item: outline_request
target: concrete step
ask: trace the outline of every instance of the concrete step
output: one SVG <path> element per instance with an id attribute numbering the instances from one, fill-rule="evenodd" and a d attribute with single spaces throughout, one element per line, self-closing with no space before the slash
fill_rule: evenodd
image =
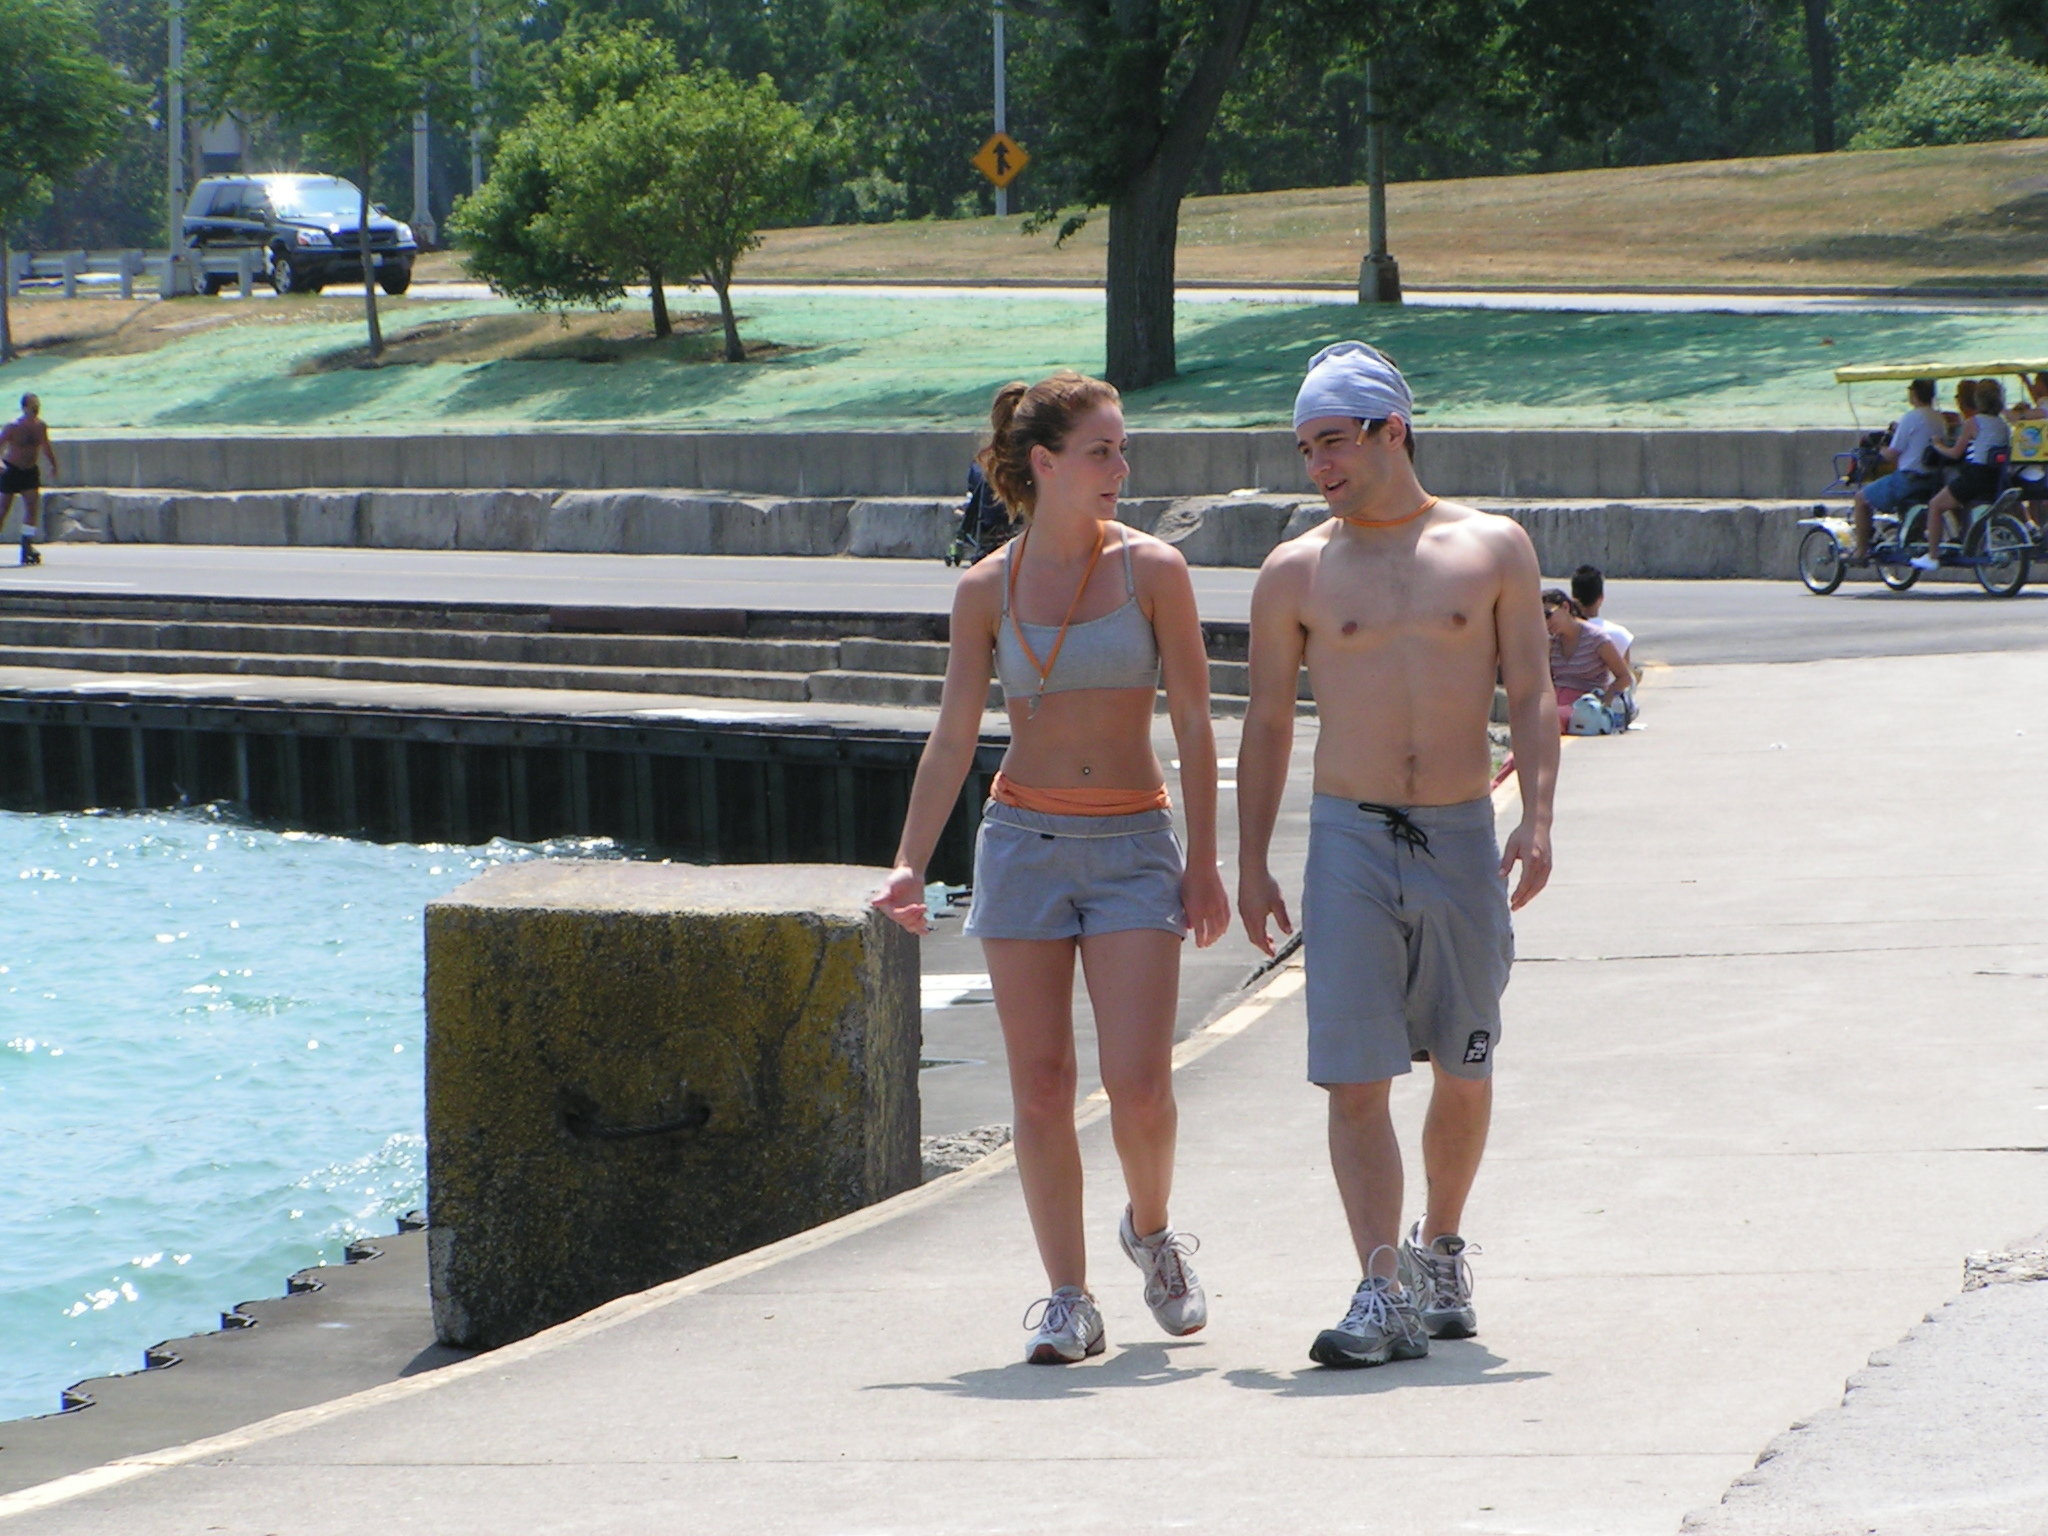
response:
<path id="1" fill-rule="evenodd" d="M 153 650 L 125 651 L 91 648 L 46 648 L 0 645 L 0 666 L 10 666 L 151 674 L 185 673 L 301 677 L 464 686 L 571 689 L 740 698 L 781 702 L 804 702 L 808 697 L 807 676 L 801 673 L 723 669 L 652 669 L 641 667 L 576 667 L 424 659 Z"/>
<path id="2" fill-rule="evenodd" d="M 839 645 L 828 641 L 731 638 L 699 635 L 649 636 L 281 624 L 159 622 L 141 619 L 0 616 L 0 645 L 125 650 L 171 650 L 187 652 L 369 656 L 567 666 L 642 666 L 665 669 L 728 669 L 806 673 L 840 665 Z"/>

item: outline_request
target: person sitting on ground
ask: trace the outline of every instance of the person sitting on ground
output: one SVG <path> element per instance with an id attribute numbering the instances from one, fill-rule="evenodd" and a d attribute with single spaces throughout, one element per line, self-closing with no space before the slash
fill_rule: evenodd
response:
<path id="1" fill-rule="evenodd" d="M 1621 650 L 1603 629 L 1588 621 L 1581 605 L 1565 590 L 1553 587 L 1541 593 L 1546 625 L 1551 637 L 1551 675 L 1561 730 L 1569 733 L 1574 705 L 1584 693 L 1596 693 L 1612 715 L 1625 723 L 1634 715 L 1627 696 L 1635 677 Z"/>
<path id="2" fill-rule="evenodd" d="M 1634 678 L 1639 682 L 1641 674 L 1634 662 L 1632 652 L 1634 636 L 1626 627 L 1603 616 L 1604 596 L 1604 574 L 1599 568 L 1585 563 L 1576 569 L 1571 579 L 1571 596 L 1578 604 L 1587 622 L 1605 631 L 1621 652 Z"/>
<path id="3" fill-rule="evenodd" d="M 1898 512 L 1932 495 L 1939 485 L 1938 475 L 1927 467 L 1928 451 L 1945 436 L 1943 418 L 1933 408 L 1935 380 L 1922 378 L 1911 381 L 1907 391 L 1909 410 L 1896 421 L 1886 446 L 1878 451 L 1890 471 L 1857 491 L 1853 507 L 1854 541 L 1851 562 L 1864 563 L 1869 559 L 1874 514 Z"/>
<path id="4" fill-rule="evenodd" d="M 2002 385 L 1995 379 L 1974 381 L 1973 409 L 1952 444 L 1935 443 L 1933 451 L 1945 459 L 1961 461 L 1955 480 L 1932 497 L 1927 510 L 1928 548 L 1910 562 L 1915 568 L 1927 571 L 1939 568 L 1940 543 L 1946 536 L 1948 515 L 1956 514 L 1959 535 L 1967 539 L 1969 509 L 1992 500 L 1998 493 L 2002 467 L 1998 458 L 2010 450 L 2012 429 L 2001 413 L 2004 405 Z"/>

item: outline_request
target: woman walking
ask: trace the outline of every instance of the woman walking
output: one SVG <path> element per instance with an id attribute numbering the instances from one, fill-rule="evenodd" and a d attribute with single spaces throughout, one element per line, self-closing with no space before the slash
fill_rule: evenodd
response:
<path id="1" fill-rule="evenodd" d="M 1128 469 L 1119 394 L 1107 383 L 1064 371 L 1033 386 L 1010 384 L 995 396 L 983 470 L 1024 531 L 960 578 L 952 610 L 951 648 L 938 721 L 920 761 L 892 874 L 874 904 L 912 932 L 926 933 L 925 867 L 971 762 L 992 672 L 1001 679 L 1012 736 L 978 834 L 968 935 L 982 939 L 1008 1060 L 1021 1184 L 1051 1293 L 1026 1313 L 1031 1363 L 1067 1364 L 1104 1350 L 1104 1323 L 1087 1285 L 1081 1160 L 1074 1120 L 1077 1073 L 1071 1002 L 1077 953 L 1095 1014 L 1100 1071 L 1129 1200 L 1120 1225 L 1120 1244 L 1144 1274 L 1145 1302 L 1169 1335 L 1192 1334 L 1206 1323 L 1206 1298 L 1187 1260 L 1196 1244 L 1168 1222 L 1176 1129 L 1171 1057 L 1182 939 L 1210 945 L 1227 929 L 1228 907 L 1216 860 L 1216 766 L 1203 643 L 1187 568 L 1178 551 L 1115 520 Z M 1162 678 L 1179 753 L 1188 845 L 1184 864 L 1150 733 Z"/>

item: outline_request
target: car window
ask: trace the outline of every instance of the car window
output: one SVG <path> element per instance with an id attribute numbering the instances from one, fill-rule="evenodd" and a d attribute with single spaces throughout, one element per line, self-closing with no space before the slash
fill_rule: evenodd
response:
<path id="1" fill-rule="evenodd" d="M 274 189 L 272 200 L 279 216 L 320 221 L 355 220 L 360 208 L 360 193 L 352 184 L 338 180 L 282 185 Z"/>

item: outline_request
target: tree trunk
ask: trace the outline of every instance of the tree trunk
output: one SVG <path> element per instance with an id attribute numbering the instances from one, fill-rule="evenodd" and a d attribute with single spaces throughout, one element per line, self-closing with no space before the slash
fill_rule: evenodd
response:
<path id="1" fill-rule="evenodd" d="M 5 277 L 11 266 L 11 249 L 4 237 L 0 237 L 0 364 L 14 361 L 15 353 L 12 339 L 10 301 L 6 288 Z"/>
<path id="2" fill-rule="evenodd" d="M 732 269 L 728 264 L 724 269 L 706 273 L 706 280 L 713 288 L 719 300 L 725 339 L 724 359 L 729 363 L 745 362 L 745 348 L 741 339 L 730 297 Z"/>
<path id="3" fill-rule="evenodd" d="M 1804 0 L 1805 35 L 1810 75 L 1810 102 L 1814 151 L 1822 153 L 1832 152 L 1836 148 L 1833 97 L 1834 58 L 1833 40 L 1829 22 L 1829 0 Z"/>
<path id="4" fill-rule="evenodd" d="M 367 151 L 358 159 L 359 181 L 359 215 L 358 238 L 359 259 L 364 292 L 369 354 L 373 361 L 381 358 L 384 347 L 378 308 L 374 258 L 371 250 L 369 225 L 370 209 L 370 178 L 371 164 Z"/>
<path id="5" fill-rule="evenodd" d="M 651 308 L 655 335 L 659 339 L 666 339 L 672 335 L 672 322 L 665 295 L 662 270 L 656 265 L 648 269 Z"/>
<path id="6" fill-rule="evenodd" d="M 1148 169 L 1132 180 L 1110 201 L 1106 279 L 1106 377 L 1121 390 L 1140 389 L 1175 377 L 1174 292 L 1178 212 L 1187 170 L 1171 179 L 1157 158 Z"/>

